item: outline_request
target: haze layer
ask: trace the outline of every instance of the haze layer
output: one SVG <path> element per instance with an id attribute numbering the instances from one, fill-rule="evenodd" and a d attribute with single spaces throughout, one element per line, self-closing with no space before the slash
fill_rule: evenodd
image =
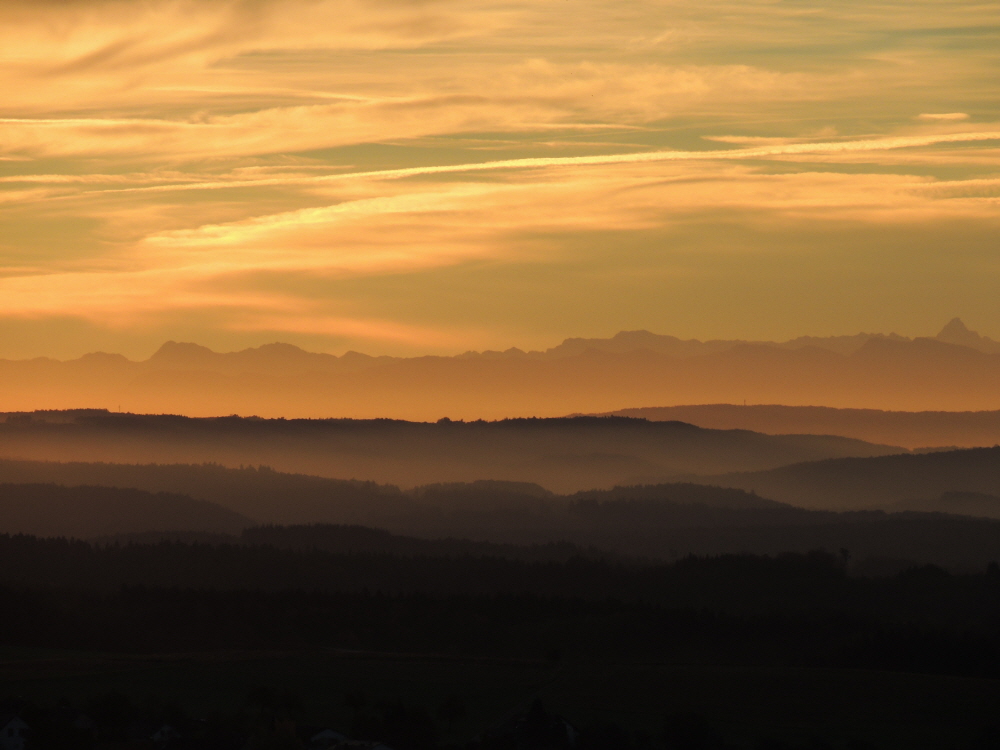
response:
<path id="1" fill-rule="evenodd" d="M 643 331 L 623 332 L 609 339 L 570 339 L 546 351 L 469 352 L 453 357 L 374 357 L 352 351 L 340 357 L 308 352 L 284 343 L 221 354 L 196 344 L 167 342 L 148 360 L 136 362 L 119 355 L 96 352 L 65 363 L 50 359 L 0 360 L 0 411 L 22 411 L 100 407 L 116 411 L 211 416 L 234 414 L 274 417 L 398 418 L 435 421 L 443 416 L 470 420 L 512 417 L 552 417 L 578 412 L 600 412 L 638 404 L 658 407 L 688 404 L 753 403 L 902 410 L 980 411 L 980 417 L 957 416 L 948 430 L 939 422 L 914 431 L 915 423 L 891 433 L 891 441 L 911 447 L 931 445 L 993 445 L 996 434 L 995 415 L 983 411 L 1000 409 L 1000 343 L 975 333 L 955 318 L 934 338 L 873 334 L 825 338 L 806 337 L 786 342 L 709 341 L 685 340 Z M 881 440 L 870 418 L 856 414 L 849 430 L 820 428 L 814 431 Z M 766 424 L 712 421 L 711 426 L 772 430 Z M 663 420 L 654 407 L 647 415 Z"/>

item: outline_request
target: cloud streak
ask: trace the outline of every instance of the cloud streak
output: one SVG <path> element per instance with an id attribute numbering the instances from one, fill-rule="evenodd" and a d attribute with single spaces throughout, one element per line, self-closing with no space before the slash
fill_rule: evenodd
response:
<path id="1" fill-rule="evenodd" d="M 851 141 L 799 143 L 730 150 L 704 151 L 659 151 L 623 154 L 609 154 L 569 157 L 539 157 L 355 172 L 332 175 L 264 178 L 249 180 L 231 180 L 109 189 L 102 192 L 162 192 L 182 190 L 208 190 L 230 188 L 332 183 L 361 179 L 397 179 L 430 175 L 456 174 L 492 171 L 677 161 L 730 161 L 764 159 L 772 157 L 796 155 L 835 155 L 854 152 L 872 152 L 932 146 L 940 144 L 977 142 L 1000 140 L 1000 131 L 902 136 Z"/>
<path id="2" fill-rule="evenodd" d="M 65 334 L 71 351 L 47 351 L 25 322 L 85 321 L 90 328 L 154 349 L 163 335 L 248 345 L 285 337 L 311 346 L 399 351 L 481 348 L 677 323 L 677 335 L 768 338 L 818 332 L 773 328 L 799 325 L 803 305 L 826 299 L 825 331 L 900 328 L 923 315 L 960 316 L 1000 338 L 1000 314 L 994 299 L 1000 278 L 993 251 L 998 225 L 1000 5 L 939 0 L 789 4 L 758 0 L 638 0 L 609 13 L 607 0 L 575 0 L 570 13 L 560 4 L 499 0 L 10 0 L 0 4 L 0 323 L 0 354 L 81 354 L 91 347 L 86 336 Z M 727 279 L 742 257 L 749 260 L 738 280 Z"/>

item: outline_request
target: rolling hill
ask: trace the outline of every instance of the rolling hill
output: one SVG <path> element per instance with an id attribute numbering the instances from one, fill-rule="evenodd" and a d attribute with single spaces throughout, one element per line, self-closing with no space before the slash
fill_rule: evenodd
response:
<path id="1" fill-rule="evenodd" d="M 945 512 L 961 513 L 969 508 L 968 493 L 1000 497 L 1000 447 L 993 447 L 915 454 L 906 454 L 858 459 L 851 458 L 802 463 L 762 472 L 736 473 L 698 479 L 712 484 L 758 492 L 767 497 L 806 508 L 841 510 L 908 507 Z M 980 498 L 977 507 L 981 510 L 989 506 Z"/>
<path id="2" fill-rule="evenodd" d="M 980 411 L 948 412 L 938 411 L 906 412 L 869 409 L 841 409 L 817 406 L 707 404 L 697 405 L 631 408 L 617 410 L 607 415 L 650 419 L 654 421 L 681 421 L 712 429 L 742 429 L 771 434 L 798 434 L 837 435 L 873 442 L 904 446 L 912 450 L 933 447 L 987 447 L 1000 443 L 1000 411 Z"/>
<path id="3" fill-rule="evenodd" d="M 193 531 L 219 533 L 236 533 L 251 523 L 246 517 L 215 504 L 181 495 L 161 492 L 151 493 L 129 488 L 86 486 L 67 487 L 54 484 L 16 484 L 0 483 L 0 531 L 9 534 L 28 534 L 37 536 L 86 538 L 134 532 L 181 529 Z"/>
<path id="4" fill-rule="evenodd" d="M 569 492 L 627 484 L 660 482 L 679 474 L 711 474 L 769 469 L 797 462 L 837 457 L 888 455 L 905 449 L 830 436 L 774 436 L 738 430 L 709 430 L 678 422 L 659 422 L 617 417 L 421 423 L 392 420 L 295 420 L 228 417 L 195 419 L 175 416 L 135 415 L 85 411 L 20 415 L 0 423 L 0 456 L 25 459 L 117 463 L 218 463 L 226 466 L 265 465 L 281 471 L 335 478 L 348 478 L 409 487 L 440 482 L 467 482 L 485 479 L 537 483 L 552 491 Z"/>
<path id="5" fill-rule="evenodd" d="M 980 569 L 1000 556 L 1000 521 L 924 512 L 834 511 L 798 508 L 737 489 L 688 484 L 625 487 L 560 496 L 526 485 L 488 482 L 428 486 L 404 492 L 392 487 L 355 484 L 253 469 L 229 470 L 218 467 L 69 466 L 63 480 L 74 470 L 100 474 L 104 481 L 141 481 L 150 486 L 165 478 L 173 486 L 214 473 L 215 481 L 202 487 L 202 498 L 124 488 L 22 484 L 0 484 L 0 533 L 21 533 L 146 543 L 162 539 L 188 543 L 266 545 L 292 549 L 380 555 L 488 556 L 535 561 L 607 556 L 637 560 L 672 560 L 687 556 L 747 553 L 774 555 L 822 549 L 849 556 L 859 571 L 889 573 L 913 564 L 935 564 L 959 570 Z M 300 519 L 298 527 L 245 527 L 294 516 Z M 258 479 L 262 489 L 248 497 L 242 491 Z M 53 476 L 60 474 L 58 465 L 42 464 Z M 296 497 L 311 481 L 312 495 Z M 955 510 L 969 510 L 967 499 Z"/>

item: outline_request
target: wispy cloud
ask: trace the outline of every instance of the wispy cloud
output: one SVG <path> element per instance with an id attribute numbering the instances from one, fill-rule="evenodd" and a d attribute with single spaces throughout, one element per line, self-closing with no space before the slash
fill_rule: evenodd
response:
<path id="1" fill-rule="evenodd" d="M 778 309 L 793 289 L 815 286 L 813 297 L 828 299 L 833 328 L 850 326 L 859 304 L 889 316 L 895 308 L 863 285 L 835 290 L 832 236 L 851 233 L 838 247 L 868 247 L 876 270 L 897 263 L 895 300 L 921 296 L 947 275 L 938 266 L 884 259 L 890 247 L 916 248 L 942 226 L 950 254 L 969 252 L 947 289 L 981 289 L 1000 281 L 976 243 L 995 235 L 1000 126 L 995 70 L 1000 42 L 1000 6 L 936 0 L 794 4 L 737 0 L 627 3 L 609 13 L 607 0 L 575 0 L 569 13 L 564 4 L 455 0 L 7 0 L 0 13 L 0 319 L 83 319 L 110 331 L 164 331 L 174 323 L 218 337 L 279 334 L 364 345 L 478 348 L 476 337 L 587 334 L 597 326 L 647 327 L 687 315 L 653 279 L 702 279 L 715 304 L 711 320 L 799 320 L 798 306 Z M 754 293 L 723 289 L 726 265 L 713 260 L 724 247 L 769 262 L 782 236 L 799 236 L 793 262 L 756 279 Z M 932 302 L 943 309 L 972 298 L 1000 336 L 1000 313 L 991 299 L 942 291 Z M 621 275 L 629 286 L 597 293 L 587 284 Z M 611 300 L 598 324 L 593 302 L 603 293 Z M 618 272 L 628 254 L 641 259 L 641 270 Z"/>
<path id="2" fill-rule="evenodd" d="M 397 179 L 418 176 L 469 173 L 488 171 L 569 167 L 590 165 L 682 161 L 723 161 L 764 159 L 777 156 L 798 155 L 834 155 L 853 152 L 869 152 L 922 147 L 948 143 L 965 143 L 1000 140 L 1000 130 L 994 131 L 904 136 L 859 140 L 847 140 L 831 142 L 799 142 L 732 150 L 664 151 L 567 157 L 536 157 L 455 164 L 340 173 L 334 175 L 275 177 L 248 180 L 235 179 L 205 182 L 180 182 L 176 184 L 110 189 L 105 192 L 161 192 L 183 190 L 208 190 L 241 187 L 260 187 L 331 183 L 362 179 Z"/>
<path id="3" fill-rule="evenodd" d="M 919 115 L 918 119 L 922 120 L 939 121 L 959 121 L 969 119 L 969 115 L 967 113 L 955 112 L 950 113 L 924 113 Z"/>

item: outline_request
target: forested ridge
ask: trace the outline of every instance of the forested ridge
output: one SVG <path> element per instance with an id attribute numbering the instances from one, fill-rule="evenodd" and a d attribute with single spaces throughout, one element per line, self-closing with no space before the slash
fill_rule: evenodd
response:
<path id="1" fill-rule="evenodd" d="M 933 512 L 815 511 L 774 502 L 748 491 L 682 483 L 614 488 L 557 496 L 533 486 L 502 482 L 432 485 L 409 491 L 344 482 L 345 492 L 329 492 L 324 480 L 318 480 L 323 491 L 303 496 L 281 491 L 281 479 L 260 494 L 238 495 L 243 482 L 204 494 L 217 498 L 217 503 L 165 491 L 152 492 L 124 487 L 0 484 L 0 530 L 42 536 L 113 540 L 157 536 L 175 539 L 233 541 L 245 530 L 263 521 L 239 510 L 272 509 L 264 515 L 282 517 L 284 509 L 296 509 L 291 515 L 309 520 L 296 526 L 300 541 L 311 532 L 314 544 L 354 547 L 361 537 L 334 539 L 332 528 L 350 526 L 378 528 L 409 539 L 392 541 L 419 551 L 419 545 L 450 538 L 454 540 L 448 553 L 493 544 L 491 555 L 519 558 L 552 557 L 551 552 L 525 552 L 525 548 L 569 544 L 610 555 L 669 560 L 691 555 L 714 555 L 744 552 L 769 555 L 823 549 L 850 551 L 851 565 L 872 572 L 891 572 L 913 564 L 936 564 L 954 571 L 981 569 L 1000 554 L 1000 521 Z M 272 472 L 255 470 L 222 470 L 222 476 L 258 477 L 266 487 Z M 179 467 L 137 467 L 143 470 L 174 472 Z M 281 545 L 292 542 L 291 532 L 285 531 Z"/>
<path id="2" fill-rule="evenodd" d="M 129 464 L 219 463 L 227 466 L 266 465 L 283 472 L 365 480 L 408 488 L 438 482 L 470 482 L 483 479 L 536 483 L 561 494 L 624 484 L 664 482 L 679 474 L 709 474 L 777 468 L 795 462 L 847 456 L 879 456 L 906 450 L 827 435 L 769 435 L 742 430 L 708 430 L 679 422 L 655 422 L 623 417 L 525 418 L 496 420 L 416 422 L 388 419 L 265 419 L 250 417 L 191 418 L 167 414 L 132 414 L 91 412 L 17 413 L 0 422 L 0 454 L 28 459 Z M 78 483 L 108 483 L 89 479 Z M 6 481 L 39 481 L 25 478 Z"/>
<path id="3" fill-rule="evenodd" d="M 763 648 L 780 659 L 816 664 L 843 660 L 883 668 L 942 670 L 949 673 L 1000 675 L 1000 571 L 995 564 L 978 574 L 954 575 L 935 567 L 915 568 L 885 579 L 848 576 L 843 556 L 821 552 L 767 557 L 744 555 L 684 559 L 668 565 L 575 557 L 561 561 L 531 562 L 476 555 L 446 556 L 304 551 L 263 544 L 234 545 L 169 542 L 97 546 L 77 541 L 0 535 L 0 585 L 9 608 L 0 626 L 4 643 L 67 648 L 158 650 L 184 649 L 322 647 L 534 657 L 567 650 L 609 655 L 720 651 L 750 654 Z"/>

